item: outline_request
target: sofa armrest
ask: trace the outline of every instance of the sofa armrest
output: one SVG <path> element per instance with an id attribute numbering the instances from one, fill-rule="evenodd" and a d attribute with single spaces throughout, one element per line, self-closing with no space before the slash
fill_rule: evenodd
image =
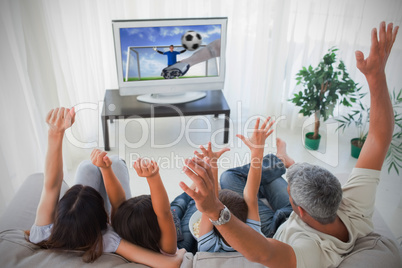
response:
<path id="1" fill-rule="evenodd" d="M 43 185 L 44 173 L 36 173 L 27 177 L 16 193 L 4 212 L 0 218 L 0 232 L 11 229 L 29 230 L 33 224 L 35 220 L 36 212 L 37 208 L 40 198 Z M 70 188 L 63 180 L 60 196 L 63 196 L 65 192 Z"/>

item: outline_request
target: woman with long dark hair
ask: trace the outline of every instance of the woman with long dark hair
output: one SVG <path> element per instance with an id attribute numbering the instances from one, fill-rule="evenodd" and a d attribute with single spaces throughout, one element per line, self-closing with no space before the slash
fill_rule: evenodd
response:
<path id="1" fill-rule="evenodd" d="M 180 250 L 173 256 L 165 256 L 161 254 L 128 242 L 120 238 L 109 225 L 109 217 L 105 207 L 102 192 L 103 183 L 101 179 L 95 179 L 100 177 L 93 165 L 83 164 L 77 169 L 76 183 L 80 183 L 70 188 L 59 201 L 63 175 L 62 144 L 65 130 L 72 126 L 75 120 L 75 109 L 58 108 L 50 111 L 45 119 L 49 126 L 48 135 L 48 148 L 46 157 L 44 185 L 37 210 L 35 222 L 28 234 L 28 240 L 46 249 L 75 250 L 84 250 L 83 261 L 88 262 L 93 262 L 104 252 L 114 252 L 129 260 L 150 266 L 179 267 L 181 263 L 185 250 Z M 120 161 L 115 161 L 117 165 Z M 126 187 L 126 192 L 130 189 Z"/>

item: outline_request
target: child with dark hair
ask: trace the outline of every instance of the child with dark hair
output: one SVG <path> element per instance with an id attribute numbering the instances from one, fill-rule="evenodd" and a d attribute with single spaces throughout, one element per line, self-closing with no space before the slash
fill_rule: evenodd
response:
<path id="1" fill-rule="evenodd" d="M 197 210 L 195 202 L 187 193 L 183 192 L 183 193 L 176 197 L 170 204 L 172 213 L 175 220 L 176 229 L 177 233 L 178 245 L 179 248 L 185 248 L 187 252 L 192 252 L 194 255 L 197 251 L 197 240 L 193 236 L 190 229 L 189 222 L 191 217 Z M 218 176 L 217 169 L 217 161 L 222 154 L 231 149 L 227 148 L 224 148 L 217 152 L 212 152 L 210 141 L 206 150 L 201 144 L 200 149 L 208 155 L 213 166 L 216 167 L 216 177 Z M 194 153 L 200 157 L 205 157 L 196 151 Z M 195 186 L 194 183 L 191 187 Z"/>
<path id="2" fill-rule="evenodd" d="M 217 157 L 211 150 L 210 145 L 207 149 L 201 148 L 202 154 L 196 152 L 197 157 L 206 161 L 211 167 L 213 175 L 215 192 L 219 199 L 225 206 L 225 210 L 229 210 L 232 214 L 262 235 L 261 230 L 261 225 L 258 207 L 258 195 L 261 179 L 263 157 L 265 140 L 274 131 L 270 129 L 275 121 L 268 123 L 271 118 L 269 118 L 259 127 L 260 119 L 257 119 L 253 134 L 250 139 L 246 138 L 242 135 L 237 135 L 251 151 L 251 161 L 247 181 L 243 193 L 243 197 L 239 194 L 231 190 L 219 190 L 218 176 L 217 163 L 216 165 Z M 223 224 L 231 218 L 225 218 L 225 214 L 221 214 L 221 219 L 217 221 L 212 221 L 204 214 L 202 214 L 200 225 L 200 236 L 198 240 L 198 251 L 221 252 L 235 251 L 225 240 L 214 226 Z M 188 160 L 189 168 L 192 168 L 191 161 L 195 162 L 200 160 Z"/>
<path id="3" fill-rule="evenodd" d="M 134 244 L 151 250 L 155 252 L 159 252 L 167 256 L 174 256 L 177 251 L 177 245 L 176 230 L 170 208 L 168 196 L 165 189 L 159 173 L 159 168 L 155 161 L 151 161 L 140 158 L 133 165 L 139 177 L 145 177 L 149 185 L 151 194 L 138 196 L 127 200 L 122 187 L 112 170 L 108 172 L 102 172 L 104 182 L 107 194 L 110 200 L 112 209 L 111 218 L 113 228 L 122 238 Z M 93 164 L 99 167 L 103 170 L 112 164 L 105 152 L 98 150 L 94 150 L 92 157 Z"/>
<path id="4" fill-rule="evenodd" d="M 75 184 L 60 198 L 60 194 L 63 178 L 63 170 L 62 147 L 65 130 L 71 127 L 75 120 L 75 109 L 57 108 L 52 110 L 47 114 L 46 121 L 49 126 L 48 135 L 48 146 L 45 164 L 44 182 L 40 200 L 37 209 L 35 221 L 30 231 L 26 231 L 27 240 L 45 249 L 72 250 L 83 250 L 83 262 L 94 262 L 105 252 L 111 252 L 116 253 L 129 260 L 150 266 L 179 267 L 185 251 L 181 250 L 173 257 L 168 257 L 131 243 L 123 239 L 110 227 L 108 213 L 104 206 L 108 204 L 101 176 L 110 173 L 114 174 L 113 169 L 118 174 L 124 186 L 123 195 L 130 195 L 128 184 L 128 172 L 123 160 L 116 157 L 112 167 L 112 161 L 108 160 L 108 166 L 100 170 L 87 160 L 82 162 L 77 169 Z"/>

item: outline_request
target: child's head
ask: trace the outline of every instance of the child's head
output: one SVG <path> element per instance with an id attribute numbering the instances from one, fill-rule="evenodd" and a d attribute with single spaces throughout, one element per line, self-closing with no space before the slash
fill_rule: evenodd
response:
<path id="1" fill-rule="evenodd" d="M 75 185 L 69 189 L 59 201 L 56 208 L 54 223 L 49 239 L 36 244 L 44 248 L 80 250 L 85 251 L 82 259 L 86 262 L 93 262 L 103 253 L 102 240 L 102 231 L 107 229 L 108 216 L 104 206 L 104 201 L 101 195 L 92 187 L 80 185 Z"/>
<path id="2" fill-rule="evenodd" d="M 161 233 L 156 214 L 154 212 L 150 195 L 142 195 L 127 200 L 122 203 L 117 210 L 112 220 L 112 225 L 117 234 L 118 234 L 124 239 L 139 246 L 150 249 L 159 253 L 159 242 L 161 237 Z"/>
<path id="3" fill-rule="evenodd" d="M 237 217 L 240 221 L 246 222 L 248 213 L 248 207 L 243 197 L 239 194 L 231 190 L 227 189 L 223 189 L 219 191 L 219 195 L 218 197 L 221 202 L 229 209 L 231 213 Z M 214 227 L 214 231 L 222 238 L 222 237 L 218 230 Z"/>

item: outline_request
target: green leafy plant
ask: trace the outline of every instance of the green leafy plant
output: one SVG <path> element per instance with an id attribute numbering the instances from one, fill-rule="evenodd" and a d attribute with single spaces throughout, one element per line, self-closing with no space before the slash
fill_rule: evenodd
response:
<path id="1" fill-rule="evenodd" d="M 359 100 L 358 106 L 350 111 L 350 113 L 345 116 L 341 116 L 340 118 L 336 119 L 340 124 L 336 130 L 340 129 L 344 132 L 347 127 L 350 127 L 350 125 L 354 125 L 357 131 L 357 138 L 355 146 L 361 148 L 362 148 L 367 136 L 368 132 L 368 128 L 370 112 L 370 108 L 362 104 Z"/>
<path id="2" fill-rule="evenodd" d="M 388 166 L 388 174 L 394 168 L 399 176 L 399 168 L 402 168 L 402 112 L 401 114 L 402 108 L 402 89 L 396 94 L 395 89 L 391 95 L 391 101 L 393 106 L 394 112 L 394 119 L 395 123 L 393 137 L 389 148 L 386 157 L 386 162 Z"/>
<path id="3" fill-rule="evenodd" d="M 308 68 L 304 67 L 296 74 L 297 85 L 303 85 L 303 91 L 299 91 L 289 100 L 297 106 L 301 107 L 300 113 L 306 116 L 310 116 L 314 114 L 315 118 L 314 135 L 310 138 L 318 140 L 319 136 L 320 119 L 322 116 L 325 122 L 333 113 L 335 106 L 338 102 L 342 105 L 350 107 L 363 95 L 359 93 L 361 88 L 350 77 L 342 60 L 337 63 L 336 52 L 338 49 L 331 47 L 315 69 L 310 65 Z"/>
<path id="4" fill-rule="evenodd" d="M 393 137 L 390 146 L 386 155 L 385 161 L 388 166 L 388 172 L 389 174 L 393 168 L 399 176 L 399 168 L 402 168 L 402 99 L 402 88 L 397 94 L 394 90 L 391 94 L 391 102 L 393 107 L 394 113 L 394 119 L 395 123 Z M 370 112 L 370 108 L 363 104 L 359 101 L 357 107 L 353 109 L 345 116 L 341 116 L 340 118 L 336 119 L 340 124 L 337 129 L 337 130 L 341 129 L 343 131 L 348 127 L 354 125 L 358 132 L 359 143 L 355 145 L 361 148 L 363 145 L 368 133 L 368 128 Z"/>

